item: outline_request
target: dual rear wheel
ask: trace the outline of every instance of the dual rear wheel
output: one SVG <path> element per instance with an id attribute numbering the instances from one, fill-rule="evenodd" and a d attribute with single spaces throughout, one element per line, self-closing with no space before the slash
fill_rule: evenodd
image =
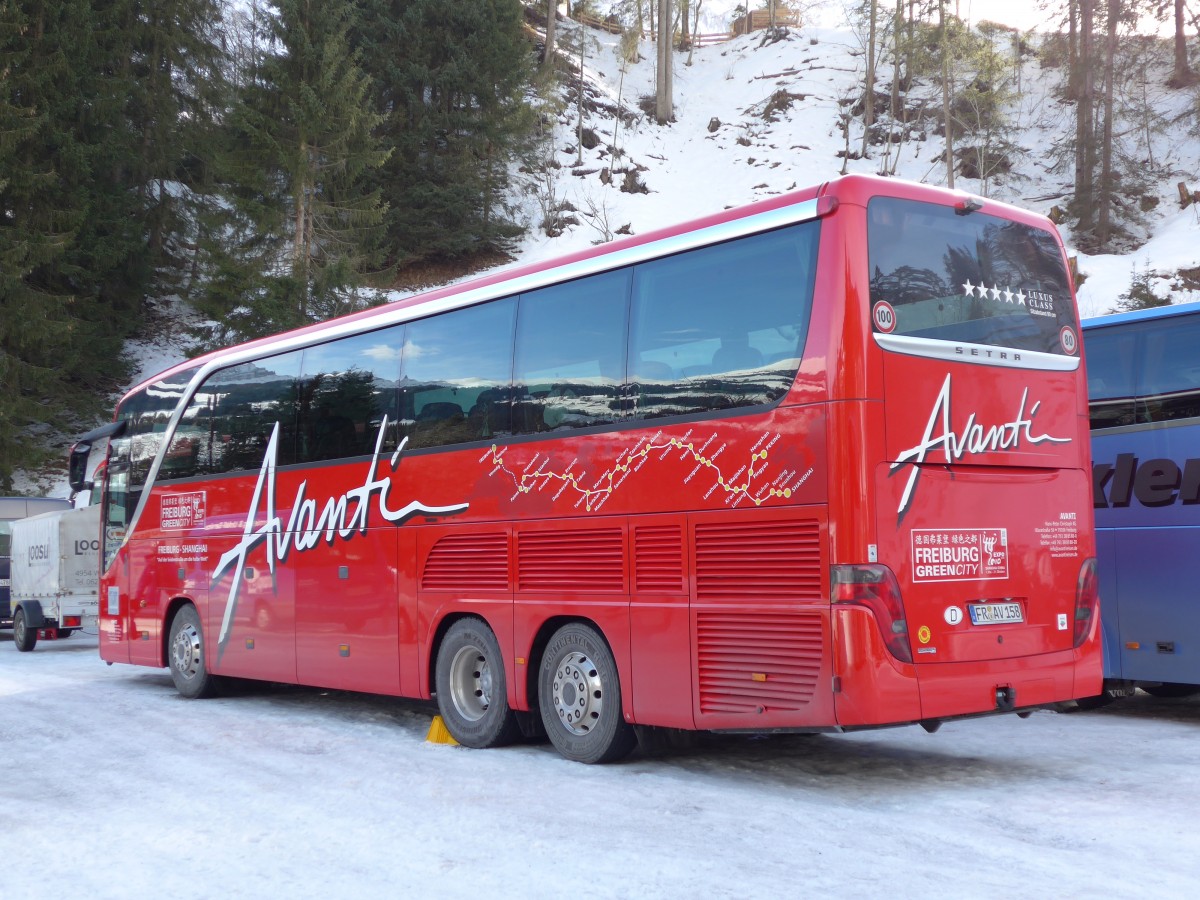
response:
<path id="1" fill-rule="evenodd" d="M 538 696 L 542 723 L 551 742 L 565 758 L 586 763 L 605 763 L 624 758 L 636 745 L 636 733 L 623 717 L 619 679 L 614 658 L 604 640 L 594 628 L 583 623 L 568 623 L 553 634 L 541 658 L 538 675 Z M 517 741 L 520 731 L 515 712 L 508 705 L 505 673 L 499 644 L 490 628 L 481 619 L 469 618 L 457 621 L 446 634 L 438 654 L 435 679 L 439 709 L 449 732 L 460 744 L 479 749 Z"/>

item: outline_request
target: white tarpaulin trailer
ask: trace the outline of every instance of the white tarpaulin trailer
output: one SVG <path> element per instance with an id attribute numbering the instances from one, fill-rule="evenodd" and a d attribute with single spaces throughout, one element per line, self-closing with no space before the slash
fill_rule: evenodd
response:
<path id="1" fill-rule="evenodd" d="M 14 638 L 18 650 L 32 650 L 39 637 L 52 638 L 69 636 L 75 629 L 96 627 L 98 609 L 99 537 L 100 507 L 94 506 L 81 509 L 59 510 L 12 522 L 11 567 L 11 598 Z"/>

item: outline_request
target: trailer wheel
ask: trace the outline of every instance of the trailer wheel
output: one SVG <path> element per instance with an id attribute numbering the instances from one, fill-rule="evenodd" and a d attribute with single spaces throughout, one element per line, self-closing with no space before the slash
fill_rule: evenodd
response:
<path id="1" fill-rule="evenodd" d="M 212 696 L 216 693 L 217 678 L 209 673 L 206 663 L 207 649 L 199 616 L 194 606 L 189 605 L 181 608 L 172 620 L 168 648 L 168 664 L 173 681 L 179 693 L 188 699 L 200 699 Z"/>
<path id="2" fill-rule="evenodd" d="M 516 717 L 507 700 L 507 688 L 501 649 L 494 634 L 484 621 L 476 618 L 466 618 L 455 622 L 446 633 L 438 652 L 435 675 L 435 685 L 439 710 L 450 735 L 461 745 L 480 749 L 512 743 L 520 738 L 520 729 Z"/>
<path id="3" fill-rule="evenodd" d="M 615 661 L 604 639 L 590 626 L 580 623 L 571 623 L 560 628 L 552 637 L 542 658 L 539 675 L 539 705 L 544 726 L 551 741 L 566 759 L 587 763 L 609 763 L 623 758 L 636 746 L 637 738 L 634 728 L 624 720 L 619 680 Z"/>
<path id="4" fill-rule="evenodd" d="M 18 651 L 25 652 L 31 651 L 35 648 L 38 638 L 38 629 L 29 627 L 24 609 L 18 608 L 14 614 L 13 625 L 14 642 Z"/>
<path id="5" fill-rule="evenodd" d="M 58 636 L 60 639 L 69 637 L 75 633 L 75 629 L 58 629 Z"/>

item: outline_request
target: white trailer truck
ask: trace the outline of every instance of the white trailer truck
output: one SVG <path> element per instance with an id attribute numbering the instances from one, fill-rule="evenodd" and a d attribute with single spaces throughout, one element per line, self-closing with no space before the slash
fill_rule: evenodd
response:
<path id="1" fill-rule="evenodd" d="M 96 628 L 98 609 L 99 539 L 99 506 L 80 509 L 59 510 L 12 522 L 11 561 L 11 597 L 14 642 L 19 652 L 33 650 L 39 638 L 52 639 L 67 637 L 79 628 Z"/>

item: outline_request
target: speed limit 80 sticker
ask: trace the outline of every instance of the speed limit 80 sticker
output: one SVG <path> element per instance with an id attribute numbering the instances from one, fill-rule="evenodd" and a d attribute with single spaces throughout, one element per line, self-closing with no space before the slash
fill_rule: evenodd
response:
<path id="1" fill-rule="evenodd" d="M 895 311 L 891 304 L 885 301 L 879 301 L 874 306 L 872 312 L 873 323 L 878 330 L 885 333 L 890 333 L 896 328 L 896 316 Z"/>
<path id="2" fill-rule="evenodd" d="M 1075 355 L 1078 350 L 1078 339 L 1074 329 L 1068 326 L 1064 326 L 1060 331 L 1060 343 L 1064 352 L 1069 355 Z"/>

